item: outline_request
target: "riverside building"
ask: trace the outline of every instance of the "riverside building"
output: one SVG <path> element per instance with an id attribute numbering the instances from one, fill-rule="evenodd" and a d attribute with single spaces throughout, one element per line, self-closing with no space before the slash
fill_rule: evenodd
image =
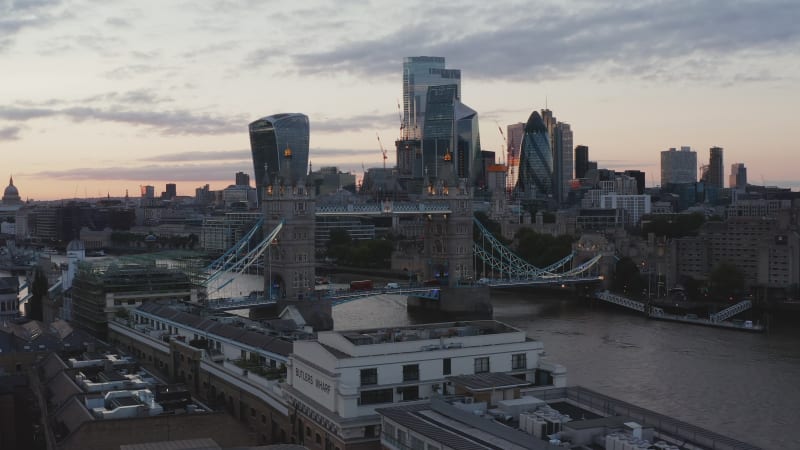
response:
<path id="1" fill-rule="evenodd" d="M 456 394 L 450 377 L 484 374 L 538 387 L 563 387 L 566 383 L 566 371 L 562 366 L 542 361 L 543 343 L 526 338 L 525 332 L 494 320 L 486 320 L 358 330 L 319 332 L 316 340 L 294 342 L 294 349 L 287 365 L 287 384 L 284 388 L 288 401 L 293 424 L 295 442 L 309 447 L 338 450 L 358 448 L 378 448 L 381 431 L 377 408 L 427 400 L 436 395 Z"/>

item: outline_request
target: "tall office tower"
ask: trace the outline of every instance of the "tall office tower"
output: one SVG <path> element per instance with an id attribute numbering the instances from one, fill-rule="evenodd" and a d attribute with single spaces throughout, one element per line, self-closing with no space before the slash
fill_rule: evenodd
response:
<path id="1" fill-rule="evenodd" d="M 558 121 L 551 110 L 547 109 L 541 109 L 541 115 L 542 121 L 547 131 L 552 155 L 553 165 L 553 172 L 552 176 L 553 188 L 553 196 L 558 202 L 562 202 L 566 200 L 570 188 L 569 183 L 573 176 L 573 152 L 572 143 L 573 135 L 569 125 Z"/>
<path id="2" fill-rule="evenodd" d="M 554 129 L 557 122 L 557 120 L 554 116 L 552 111 L 548 109 L 541 109 L 541 117 L 544 125 L 547 130 L 552 147 Z"/>
<path id="3" fill-rule="evenodd" d="M 661 152 L 661 186 L 664 187 L 671 184 L 697 183 L 697 154 L 687 146 L 682 146 L 679 151 L 674 148 Z"/>
<path id="4" fill-rule="evenodd" d="M 731 173 L 729 177 L 729 187 L 732 189 L 745 189 L 747 185 L 747 172 L 746 168 L 743 163 L 735 163 L 731 165 Z"/>
<path id="5" fill-rule="evenodd" d="M 640 195 L 644 194 L 645 184 L 645 172 L 638 170 L 626 170 L 622 173 L 636 180 L 636 194 Z"/>
<path id="6" fill-rule="evenodd" d="M 562 122 L 557 122 L 554 126 L 552 134 L 553 162 L 553 191 L 555 199 L 560 203 L 566 202 L 570 189 L 570 182 L 573 177 L 573 134 L 569 124 Z"/>
<path id="7" fill-rule="evenodd" d="M 507 166 L 508 164 L 507 185 L 510 189 L 516 186 L 519 174 L 520 153 L 525 129 L 525 123 L 520 122 L 512 125 L 507 125 Z"/>
<path id="8" fill-rule="evenodd" d="M 478 122 L 478 114 L 473 110 L 459 101 L 457 97 L 457 86 L 453 84 L 428 87 L 426 113 L 422 135 L 422 161 L 423 169 L 429 178 L 439 178 L 445 154 L 450 153 L 455 177 L 469 179 L 471 183 L 475 182 L 480 166 L 480 144 Z M 454 138 L 458 140 L 454 146 Z"/>
<path id="9" fill-rule="evenodd" d="M 520 156 L 519 177 L 516 184 L 515 191 L 519 197 L 527 199 L 543 199 L 552 195 L 552 182 L 553 164 L 551 148 L 547 129 L 539 113 L 534 110 L 526 124 L 522 143 Z"/>
<path id="10" fill-rule="evenodd" d="M 262 200 L 266 174 L 271 181 L 281 172 L 282 164 L 290 164 L 288 183 L 295 183 L 306 176 L 307 172 L 309 155 L 309 121 L 306 115 L 298 113 L 283 113 L 262 118 L 253 122 L 249 126 L 249 130 L 254 169 L 255 180 L 259 204 Z M 283 154 L 288 148 L 291 152 L 291 158 L 284 158 Z"/>
<path id="11" fill-rule="evenodd" d="M 150 199 L 154 199 L 155 195 L 155 187 L 151 185 L 147 185 L 143 186 L 140 186 L 141 193 L 141 197 L 143 198 Z"/>
<path id="12" fill-rule="evenodd" d="M 240 186 L 249 186 L 250 182 L 250 178 L 249 175 L 243 172 L 237 172 L 235 175 L 235 185 Z"/>
<path id="13" fill-rule="evenodd" d="M 482 162 L 480 142 L 478 113 L 460 101 L 456 101 L 455 109 L 456 143 L 453 161 L 457 178 L 468 179 L 471 186 L 475 185 L 480 175 L 482 167 Z"/>
<path id="14" fill-rule="evenodd" d="M 489 151 L 481 151 L 480 164 L 479 173 L 477 177 L 477 186 L 484 188 L 486 188 L 489 186 L 488 179 L 488 171 L 489 167 L 494 166 L 496 162 L 496 156 L 495 152 Z"/>
<path id="15" fill-rule="evenodd" d="M 403 105 L 404 113 L 402 127 L 404 131 L 402 135 L 405 139 L 420 139 L 425 122 L 425 117 L 428 103 L 427 98 L 429 88 L 435 86 L 455 85 L 455 99 L 460 100 L 461 96 L 461 74 L 459 69 L 445 69 L 445 57 L 416 56 L 404 58 L 403 67 Z"/>
<path id="16" fill-rule="evenodd" d="M 709 185 L 720 189 L 724 188 L 724 176 L 723 153 L 723 148 L 714 146 L 710 148 L 708 180 Z"/>
<path id="17" fill-rule="evenodd" d="M 575 166 L 575 178 L 585 178 L 586 172 L 588 169 L 589 158 L 588 155 L 589 150 L 588 146 L 583 145 L 579 145 L 574 148 Z"/>
<path id="18" fill-rule="evenodd" d="M 165 187 L 165 198 L 168 199 L 174 199 L 177 195 L 176 184 L 172 183 L 167 183 Z"/>

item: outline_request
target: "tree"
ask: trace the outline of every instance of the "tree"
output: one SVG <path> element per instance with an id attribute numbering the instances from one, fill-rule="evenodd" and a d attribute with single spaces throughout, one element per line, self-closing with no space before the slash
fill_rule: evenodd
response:
<path id="1" fill-rule="evenodd" d="M 533 265 L 539 267 L 545 267 L 558 261 L 571 253 L 573 240 L 572 236 L 564 235 L 555 237 L 551 235 L 547 234 L 538 233 L 528 228 L 521 228 L 516 236 L 517 242 L 517 254 L 524 259 Z"/>
<path id="2" fill-rule="evenodd" d="M 327 247 L 327 255 L 328 257 L 343 261 L 347 259 L 351 252 L 352 240 L 348 232 L 343 229 L 330 229 L 329 239 Z"/>
<path id="3" fill-rule="evenodd" d="M 28 302 L 28 319 L 43 321 L 43 303 L 48 291 L 48 282 L 43 270 L 38 265 L 35 270 L 33 282 L 31 286 L 31 297 Z"/>

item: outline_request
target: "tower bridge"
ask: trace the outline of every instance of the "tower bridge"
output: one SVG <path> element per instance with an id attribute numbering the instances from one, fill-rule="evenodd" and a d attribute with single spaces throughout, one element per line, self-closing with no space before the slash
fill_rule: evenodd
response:
<path id="1" fill-rule="evenodd" d="M 446 154 L 437 180 L 433 183 L 426 177 L 424 183 L 426 187 L 418 202 L 401 202 L 387 201 L 376 203 L 333 205 L 317 205 L 311 190 L 300 180 L 293 179 L 290 172 L 292 153 L 287 147 L 279 174 L 272 180 L 266 170 L 262 196 L 262 218 L 243 239 L 210 265 L 206 285 L 219 284 L 225 274 L 242 273 L 263 259 L 264 271 L 264 295 L 211 301 L 208 305 L 210 309 L 225 310 L 275 305 L 279 311 L 288 306 L 295 306 L 315 329 L 332 329 L 331 307 L 350 300 L 387 293 L 383 290 L 352 292 L 315 291 L 315 222 L 317 216 L 356 216 L 391 217 L 393 226 L 397 225 L 401 217 L 415 217 L 421 225 L 422 256 L 426 262 L 421 274 L 424 279 L 439 279 L 441 287 L 401 286 L 390 293 L 408 295 L 408 307 L 429 308 L 458 313 L 491 313 L 489 288 L 548 285 L 572 285 L 600 280 L 597 270 L 598 255 L 576 264 L 574 253 L 547 267 L 539 268 L 527 263 L 496 239 L 473 215 L 472 194 L 465 179 L 455 179 L 451 162 Z M 258 231 L 261 227 L 264 238 L 255 246 L 250 245 Z M 486 276 L 475 282 L 474 277 L 479 267 Z"/>

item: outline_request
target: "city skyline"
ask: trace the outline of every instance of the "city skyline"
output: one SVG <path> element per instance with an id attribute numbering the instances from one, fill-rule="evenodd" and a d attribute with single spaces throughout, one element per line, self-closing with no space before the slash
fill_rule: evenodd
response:
<path id="1" fill-rule="evenodd" d="M 0 149 L 5 158 L 6 177 L 13 175 L 22 198 L 45 199 L 138 195 L 140 185 L 177 184 L 178 195 L 191 195 L 196 187 L 209 183 L 214 190 L 231 184 L 232 173 L 253 170 L 247 125 L 258 118 L 284 112 L 308 114 L 311 132 L 308 158 L 315 168 L 335 165 L 348 172 L 383 165 L 376 131 L 394 158 L 391 142 L 400 136 L 403 57 L 444 56 L 448 67 L 461 69 L 461 99 L 480 115 L 481 148 L 501 155 L 505 147 L 497 128 L 525 121 L 531 111 L 549 108 L 572 127 L 575 145 L 588 145 L 591 159 L 612 170 L 641 169 L 647 173 L 647 186 L 658 185 L 660 151 L 688 144 L 707 162 L 709 147 L 725 148 L 725 163 L 745 163 L 753 183 L 798 187 L 800 180 L 793 172 L 793 108 L 800 96 L 795 88 L 800 70 L 800 33 L 792 19 L 800 15 L 800 5 L 787 1 L 720 4 L 711 1 L 642 3 L 632 7 L 614 1 L 607 4 L 539 2 L 536 7 L 514 3 L 403 4 L 335 5 L 319 2 L 283 6 L 280 12 L 269 5 L 240 0 L 207 5 L 141 3 L 125 7 L 79 0 L 0 3 L 0 49 L 5 83 L 0 87 Z"/>

